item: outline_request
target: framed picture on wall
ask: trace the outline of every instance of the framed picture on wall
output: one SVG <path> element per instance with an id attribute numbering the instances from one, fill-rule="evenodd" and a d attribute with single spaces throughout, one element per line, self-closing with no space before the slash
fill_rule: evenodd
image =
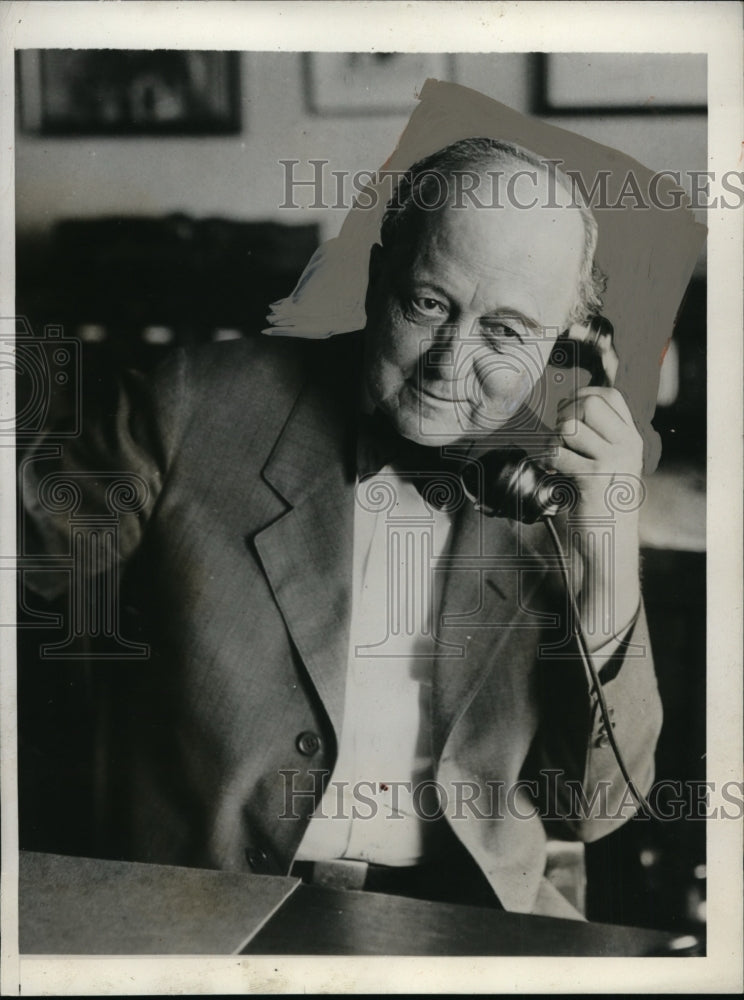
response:
<path id="1" fill-rule="evenodd" d="M 452 57 L 444 53 L 375 52 L 311 52 L 305 54 L 306 91 L 309 110 L 322 115 L 346 115 L 407 113 L 413 109 L 420 91 L 427 78 L 432 77 L 442 80 L 453 80 Z"/>
<path id="2" fill-rule="evenodd" d="M 231 134 L 240 131 L 239 80 L 239 54 L 234 52 L 162 50 L 91 50 L 52 49 L 19 51 L 17 64 L 20 101 L 20 120 L 24 131 L 46 135 L 188 135 Z"/>
<path id="3" fill-rule="evenodd" d="M 701 114 L 707 110 L 707 58 L 705 53 L 689 54 L 682 61 L 677 53 L 537 53 L 535 70 L 536 90 L 536 114 L 578 114 L 585 115 L 674 113 L 679 114 Z"/>

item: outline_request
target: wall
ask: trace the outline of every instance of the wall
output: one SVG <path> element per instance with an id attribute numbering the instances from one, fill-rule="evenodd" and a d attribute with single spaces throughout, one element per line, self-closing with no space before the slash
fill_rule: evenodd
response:
<path id="1" fill-rule="evenodd" d="M 406 122 L 408 114 L 321 116 L 307 110 L 302 55 L 295 53 L 248 52 L 241 56 L 243 127 L 241 135 L 213 138 L 48 138 L 19 133 L 16 159 L 17 223 L 20 234 L 40 234 L 60 218 L 104 214 L 157 214 L 179 210 L 198 216 L 223 215 L 246 220 L 260 218 L 292 223 L 319 222 L 326 237 L 336 232 L 343 218 L 343 212 L 307 209 L 279 209 L 284 199 L 284 172 L 279 159 L 328 159 L 330 169 L 373 170 L 387 158 Z M 551 122 L 627 153 L 653 169 L 706 170 L 706 119 L 704 115 L 624 116 L 612 117 L 552 117 Z M 527 54 L 465 54 L 452 57 L 448 77 L 526 113 L 530 110 L 531 62 Z"/>

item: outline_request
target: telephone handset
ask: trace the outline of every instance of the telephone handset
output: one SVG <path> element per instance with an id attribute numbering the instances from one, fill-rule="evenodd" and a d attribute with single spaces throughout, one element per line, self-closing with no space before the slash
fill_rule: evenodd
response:
<path id="1" fill-rule="evenodd" d="M 555 489 L 562 480 L 555 471 L 549 470 L 519 447 L 512 446 L 487 452 L 467 463 L 461 473 L 463 489 L 478 511 L 488 516 L 502 516 L 528 523 L 554 516 L 561 507 L 561 490 Z M 559 337 L 551 356 L 551 363 L 561 368 L 570 364 L 586 369 L 591 375 L 590 386 L 613 386 L 618 366 L 618 357 L 614 348 L 612 324 L 602 316 L 594 316 L 586 326 L 574 326 Z M 566 341 L 571 343 L 571 351 L 565 350 Z"/>

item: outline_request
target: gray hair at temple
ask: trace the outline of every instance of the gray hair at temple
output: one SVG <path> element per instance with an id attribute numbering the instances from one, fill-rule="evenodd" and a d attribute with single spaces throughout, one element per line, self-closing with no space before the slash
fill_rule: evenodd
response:
<path id="1" fill-rule="evenodd" d="M 601 312 L 607 278 L 594 261 L 598 237 L 597 222 L 589 206 L 577 198 L 575 187 L 556 164 L 516 145 L 492 138 L 476 137 L 457 141 L 414 163 L 403 175 L 392 198 L 388 203 L 381 223 L 380 238 L 383 247 L 413 245 L 418 234 L 418 226 L 425 211 L 435 211 L 446 203 L 449 193 L 450 181 L 459 174 L 475 171 L 492 171 L 497 164 L 526 164 L 544 171 L 562 188 L 571 194 L 571 204 L 580 210 L 584 228 L 584 248 L 575 303 L 569 317 L 569 323 L 585 323 L 591 315 Z"/>

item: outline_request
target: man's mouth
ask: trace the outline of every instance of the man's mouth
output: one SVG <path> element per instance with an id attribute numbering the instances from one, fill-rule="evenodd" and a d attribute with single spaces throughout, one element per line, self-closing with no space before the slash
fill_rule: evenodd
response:
<path id="1" fill-rule="evenodd" d="M 428 399 L 432 399 L 441 403 L 456 404 L 465 404 L 469 401 L 467 399 L 458 397 L 443 390 L 434 391 L 424 386 L 414 383 L 413 387 L 418 393 Z"/>

